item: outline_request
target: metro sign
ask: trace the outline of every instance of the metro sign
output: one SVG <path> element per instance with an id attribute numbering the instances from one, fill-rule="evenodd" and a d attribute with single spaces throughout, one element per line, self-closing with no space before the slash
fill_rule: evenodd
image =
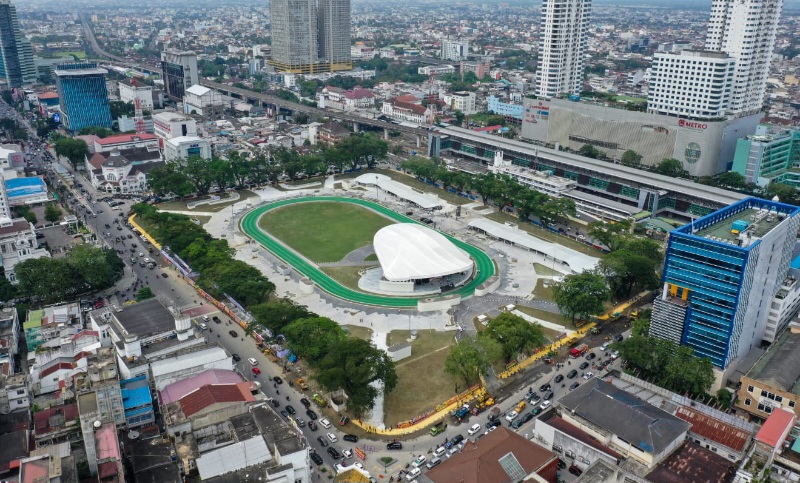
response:
<path id="1" fill-rule="evenodd" d="M 685 128 L 704 130 L 708 128 L 708 124 L 694 121 L 691 121 L 683 119 L 679 119 L 679 127 L 687 127 Z"/>

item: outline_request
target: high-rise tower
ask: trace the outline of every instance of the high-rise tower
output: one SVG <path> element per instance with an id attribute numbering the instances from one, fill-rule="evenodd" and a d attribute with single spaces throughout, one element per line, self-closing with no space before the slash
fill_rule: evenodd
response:
<path id="1" fill-rule="evenodd" d="M 350 53 L 350 0 L 271 0 L 270 5 L 272 49 L 272 58 L 270 62 L 278 71 L 298 73 L 313 73 L 352 69 Z"/>
<path id="2" fill-rule="evenodd" d="M 761 111 L 766 89 L 766 83 L 775 42 L 777 28 L 782 10 L 783 0 L 713 0 L 705 47 L 708 50 L 724 52 L 736 59 L 736 68 L 730 102 L 729 113 L 736 115 Z"/>
<path id="3" fill-rule="evenodd" d="M 167 50 L 161 53 L 161 61 L 163 80 L 164 80 L 165 92 L 170 99 L 177 101 L 182 101 L 187 89 L 199 83 L 197 56 L 194 52 L 183 52 L 175 50 Z"/>
<path id="4" fill-rule="evenodd" d="M 97 67 L 96 63 L 89 62 L 58 64 L 54 71 L 56 78 L 56 84 L 59 96 L 60 109 L 62 114 L 62 121 L 66 128 L 72 131 L 77 131 L 84 127 L 102 127 L 110 129 L 112 125 L 112 121 L 106 83 L 107 70 Z"/>
<path id="5" fill-rule="evenodd" d="M 15 6 L 8 0 L 0 0 L 0 75 L 10 87 L 17 87 L 27 84 L 33 84 L 36 80 L 36 71 L 33 59 L 33 53 L 30 43 L 20 30 Z"/>
<path id="6" fill-rule="evenodd" d="M 587 45 L 587 32 L 591 9 L 591 0 L 543 0 L 541 11 L 541 28 L 537 70 L 534 91 L 537 96 L 551 98 L 563 93 L 577 94 L 581 91 L 584 71 L 584 56 Z"/>

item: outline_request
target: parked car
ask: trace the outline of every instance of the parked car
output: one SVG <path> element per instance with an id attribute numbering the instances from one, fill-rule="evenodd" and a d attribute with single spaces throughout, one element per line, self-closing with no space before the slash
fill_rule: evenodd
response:
<path id="1" fill-rule="evenodd" d="M 234 330 L 230 330 L 228 333 L 233 337 L 238 337 L 238 333 Z"/>
<path id="2" fill-rule="evenodd" d="M 564 378 L 565 377 L 561 374 L 557 374 L 554 380 L 555 383 L 560 383 Z"/>
<path id="3" fill-rule="evenodd" d="M 468 430 L 467 434 L 471 436 L 475 434 L 481 430 L 481 425 L 479 424 L 475 424 Z"/>
<path id="4" fill-rule="evenodd" d="M 318 417 L 317 413 L 310 409 L 309 408 L 306 412 L 306 414 L 309 418 L 309 419 L 313 421 L 317 419 Z"/>
<path id="5" fill-rule="evenodd" d="M 317 440 L 322 447 L 326 447 L 328 446 L 328 442 L 326 440 L 323 436 L 319 436 L 317 439 Z"/>
<path id="6" fill-rule="evenodd" d="M 335 443 L 339 440 L 338 439 L 333 433 L 327 433 L 326 436 L 329 441 L 333 443 Z"/>
<path id="7" fill-rule="evenodd" d="M 313 420 L 308 422 L 308 428 L 312 431 L 317 431 L 318 427 L 316 423 Z"/>
<path id="8" fill-rule="evenodd" d="M 578 388 L 580 385 L 580 383 L 576 381 L 569 386 L 569 390 L 573 390 Z"/>
<path id="9" fill-rule="evenodd" d="M 545 392 L 550 390 L 551 389 L 551 385 L 548 383 L 547 383 L 539 387 L 539 392 Z"/>
<path id="10" fill-rule="evenodd" d="M 236 362 L 242 361 L 239 355 L 235 353 L 232 354 L 232 359 Z"/>
<path id="11" fill-rule="evenodd" d="M 583 362 L 579 367 L 580 370 L 584 370 L 589 367 L 590 363 L 588 362 Z"/>
<path id="12" fill-rule="evenodd" d="M 359 439 L 356 435 L 350 434 L 347 434 L 343 435 L 343 440 L 354 443 L 357 443 Z"/>
<path id="13" fill-rule="evenodd" d="M 322 457 L 315 452 L 311 452 L 310 455 L 311 460 L 317 465 L 320 466 L 324 463 Z"/>
<path id="14" fill-rule="evenodd" d="M 387 446 L 387 450 L 402 450 L 403 446 L 401 442 L 397 441 L 386 444 L 388 445 Z"/>
<path id="15" fill-rule="evenodd" d="M 275 383 L 280 385 L 281 384 L 283 383 L 282 379 L 279 376 L 275 376 L 272 378 Z"/>
<path id="16" fill-rule="evenodd" d="M 253 367 L 251 370 L 252 374 L 255 376 L 261 375 L 260 374 L 261 372 L 259 368 L 257 367 Z"/>
<path id="17" fill-rule="evenodd" d="M 518 419 L 512 423 L 512 428 L 517 429 L 519 428 L 526 423 L 533 419 L 534 416 L 530 413 L 527 413 L 523 415 Z"/>
<path id="18" fill-rule="evenodd" d="M 576 377 L 578 373 L 577 374 L 577 370 L 572 369 L 567 375 L 567 379 L 572 379 Z"/>
<path id="19" fill-rule="evenodd" d="M 586 359 L 588 360 L 592 360 L 596 358 L 596 354 L 592 352 L 591 352 L 587 354 Z"/>
<path id="20" fill-rule="evenodd" d="M 300 401 L 303 406 L 307 408 L 310 408 L 311 404 L 309 400 L 305 398 L 301 398 Z"/>
<path id="21" fill-rule="evenodd" d="M 334 459 L 341 459 L 341 455 L 335 448 L 331 447 L 330 446 L 327 450 L 328 454 Z"/>
<path id="22" fill-rule="evenodd" d="M 286 405 L 285 408 L 288 413 L 292 415 L 296 414 L 296 410 L 290 405 Z"/>
<path id="23" fill-rule="evenodd" d="M 518 412 L 516 411 L 512 411 L 506 415 L 506 420 L 509 422 L 513 421 L 518 416 Z"/>

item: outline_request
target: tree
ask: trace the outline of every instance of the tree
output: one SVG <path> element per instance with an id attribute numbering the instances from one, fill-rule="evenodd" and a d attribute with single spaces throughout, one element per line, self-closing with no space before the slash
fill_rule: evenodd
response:
<path id="1" fill-rule="evenodd" d="M 147 179 L 152 191 L 158 195 L 166 195 L 171 193 L 179 197 L 183 197 L 191 193 L 193 189 L 192 185 L 187 176 L 180 170 L 178 165 L 174 163 L 169 163 L 155 168 L 148 172 Z"/>
<path id="2" fill-rule="evenodd" d="M 58 156 L 66 157 L 75 168 L 77 168 L 78 163 L 83 162 L 88 154 L 89 153 L 88 146 L 84 140 L 66 137 L 62 137 L 55 142 L 55 151 Z"/>
<path id="3" fill-rule="evenodd" d="M 610 297 L 609 288 L 603 276 L 596 273 L 586 271 L 579 274 L 566 275 L 563 280 L 555 285 L 553 292 L 554 300 L 558 306 L 560 311 L 574 323 L 577 317 L 584 318 L 590 315 L 596 315 L 602 313 L 604 309 L 603 304 Z"/>
<path id="4" fill-rule="evenodd" d="M 295 354 L 312 364 L 324 357 L 330 350 L 347 337 L 347 333 L 333 320 L 323 317 L 298 319 L 286 326 L 283 332 L 289 342 L 289 346 Z"/>
<path id="5" fill-rule="evenodd" d="M 733 171 L 729 171 L 720 174 L 716 177 L 717 185 L 721 187 L 737 190 L 745 189 L 747 183 L 745 177 L 739 173 Z"/>
<path id="6" fill-rule="evenodd" d="M 466 386 L 470 386 L 479 380 L 479 375 L 487 375 L 492 362 L 500 358 L 503 348 L 494 339 L 486 337 L 476 338 L 466 334 L 452 347 L 444 363 L 444 370 L 449 374 L 462 377 Z"/>
<path id="7" fill-rule="evenodd" d="M 388 394 L 396 387 L 397 379 L 394 363 L 384 351 L 378 349 L 368 341 L 356 338 L 344 338 L 328 350 L 324 357 L 314 364 L 316 371 L 314 378 L 326 389 L 331 391 L 342 389 L 349 396 L 347 407 L 357 418 L 373 408 L 378 391 L 372 383 L 378 382 L 382 385 L 384 394 Z"/>
<path id="8" fill-rule="evenodd" d="M 141 302 L 155 297 L 150 287 L 146 286 L 139 289 L 136 294 L 136 301 Z"/>
<path id="9" fill-rule="evenodd" d="M 643 158 L 641 154 L 629 149 L 624 152 L 621 158 L 621 163 L 626 166 L 631 167 L 639 167 Z"/>
<path id="10" fill-rule="evenodd" d="M 630 220 L 621 220 L 616 222 L 610 223 L 599 221 L 589 223 L 587 232 L 590 237 L 604 244 L 609 250 L 613 251 L 621 248 L 629 237 L 630 235 L 631 224 Z"/>
<path id="11" fill-rule="evenodd" d="M 476 74 L 472 71 L 468 71 L 463 74 L 462 79 L 463 82 L 469 84 L 474 84 L 479 81 L 479 80 Z"/>
<path id="12" fill-rule="evenodd" d="M 681 161 L 673 158 L 666 158 L 656 165 L 654 170 L 659 174 L 672 177 L 684 177 L 688 176 L 688 172 L 684 169 Z"/>
<path id="13" fill-rule="evenodd" d="M 14 207 L 14 209 L 16 216 L 23 218 L 30 223 L 35 225 L 38 221 L 38 220 L 34 212 L 31 211 L 29 206 L 25 205 Z"/>
<path id="14" fill-rule="evenodd" d="M 61 217 L 62 212 L 60 208 L 54 203 L 48 203 L 45 207 L 44 216 L 45 214 L 45 220 L 51 223 L 57 222 Z"/>
<path id="15" fill-rule="evenodd" d="M 122 274 L 124 264 L 115 250 L 99 248 L 85 244 L 76 246 L 68 253 L 66 260 L 70 269 L 74 275 L 75 283 L 85 284 L 87 289 L 98 290 L 110 287 Z"/>
<path id="16" fill-rule="evenodd" d="M 271 330 L 276 335 L 282 333 L 285 327 L 296 320 L 307 318 L 316 317 L 316 315 L 308 311 L 307 307 L 294 304 L 290 299 L 285 299 L 277 301 L 259 304 L 249 307 L 249 311 L 254 318 L 256 324 Z"/>
<path id="17" fill-rule="evenodd" d="M 634 288 L 638 290 L 651 290 L 658 287 L 659 281 L 655 271 L 660 264 L 660 258 L 652 258 L 641 253 L 626 248 L 610 253 L 599 262 L 597 271 L 603 275 L 615 298 L 620 300 L 629 296 Z"/>
<path id="18" fill-rule="evenodd" d="M 664 373 L 664 385 L 668 388 L 679 393 L 703 394 L 710 388 L 714 381 L 713 366 L 709 358 L 699 358 L 693 355 L 693 349 L 687 345 L 678 346 L 666 367 Z"/>
<path id="19" fill-rule="evenodd" d="M 600 159 L 605 157 L 605 153 L 599 149 L 593 146 L 588 144 L 584 144 L 578 151 L 579 154 L 583 156 L 595 159 Z"/>
<path id="20" fill-rule="evenodd" d="M 18 287 L 13 284 L 3 275 L 0 279 L 0 302 L 6 303 L 14 299 L 18 293 L 17 288 Z"/>
<path id="21" fill-rule="evenodd" d="M 772 181 L 767 187 L 766 191 L 767 197 L 772 198 L 777 196 L 781 202 L 792 204 L 798 204 L 797 190 L 794 186 L 783 183 Z"/>
<path id="22" fill-rule="evenodd" d="M 115 101 L 110 101 L 109 106 L 110 104 L 111 115 L 112 119 L 118 119 L 123 116 L 133 117 L 135 114 L 135 107 L 133 102 Z"/>
<path id="23" fill-rule="evenodd" d="M 631 326 L 631 336 L 648 336 L 650 328 L 650 321 L 652 313 L 652 309 L 645 309 L 641 310 L 638 317 L 632 321 Z"/>
<path id="24" fill-rule="evenodd" d="M 74 283 L 73 275 L 65 259 L 38 258 L 25 260 L 15 265 L 15 274 L 17 278 L 20 293 L 30 296 L 42 303 L 52 303 L 65 300 L 67 295 L 71 290 Z"/>
<path id="25" fill-rule="evenodd" d="M 192 155 L 187 160 L 181 171 L 183 173 L 199 195 L 204 195 L 208 193 L 213 182 L 213 174 L 209 166 L 209 162 L 198 155 Z"/>
<path id="26" fill-rule="evenodd" d="M 455 125 L 461 127 L 459 126 L 463 126 L 465 116 L 463 112 L 459 110 L 456 110 L 454 114 L 455 121 Z"/>
<path id="27" fill-rule="evenodd" d="M 509 312 L 503 312 L 498 316 L 490 320 L 485 331 L 480 334 L 483 337 L 488 337 L 495 340 L 501 347 L 503 356 L 506 362 L 511 361 L 514 357 L 523 352 L 531 351 L 544 345 L 546 341 L 541 328 L 538 324 L 531 323 L 520 317 Z"/>
<path id="28" fill-rule="evenodd" d="M 724 408 L 729 408 L 733 401 L 733 395 L 729 389 L 725 388 L 720 388 L 716 393 L 717 399 Z"/>

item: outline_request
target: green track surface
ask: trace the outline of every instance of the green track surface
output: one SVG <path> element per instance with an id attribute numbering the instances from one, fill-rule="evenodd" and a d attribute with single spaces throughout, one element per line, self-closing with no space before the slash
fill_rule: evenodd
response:
<path id="1" fill-rule="evenodd" d="M 292 266 L 315 283 L 325 291 L 341 299 L 360 304 L 404 308 L 416 307 L 418 300 L 429 297 L 395 297 L 376 295 L 359 292 L 345 287 L 312 265 L 281 242 L 259 228 L 259 221 L 262 215 L 268 211 L 296 203 L 313 202 L 329 202 L 350 203 L 371 209 L 399 223 L 419 223 L 412 219 L 375 203 L 363 200 L 338 197 L 306 197 L 279 201 L 262 206 L 246 214 L 241 220 L 240 225 L 243 232 L 288 264 Z M 476 288 L 496 273 L 493 261 L 480 249 L 443 233 L 443 235 L 471 256 L 475 262 L 478 272 L 470 282 L 459 289 L 448 294 L 457 294 L 464 298 L 472 296 Z"/>

